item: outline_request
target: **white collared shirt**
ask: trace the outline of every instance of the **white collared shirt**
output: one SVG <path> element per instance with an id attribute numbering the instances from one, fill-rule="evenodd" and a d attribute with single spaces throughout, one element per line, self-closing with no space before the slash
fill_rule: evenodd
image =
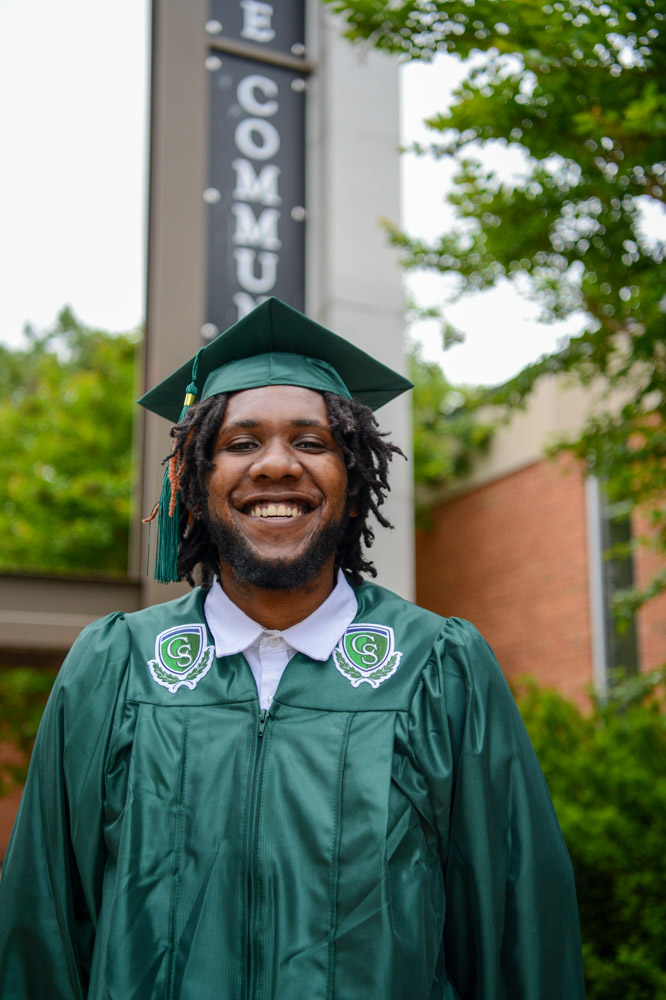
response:
<path id="1" fill-rule="evenodd" d="M 357 614 L 357 604 L 355 594 L 340 570 L 335 588 L 322 604 L 308 617 L 283 631 L 265 629 L 246 615 L 224 592 L 218 580 L 214 582 L 205 600 L 204 610 L 207 623 L 215 642 L 215 650 L 218 657 L 243 653 L 251 668 L 257 687 L 261 709 L 269 709 L 281 677 L 287 665 L 297 651 L 312 659 L 325 662 L 342 636 Z"/>

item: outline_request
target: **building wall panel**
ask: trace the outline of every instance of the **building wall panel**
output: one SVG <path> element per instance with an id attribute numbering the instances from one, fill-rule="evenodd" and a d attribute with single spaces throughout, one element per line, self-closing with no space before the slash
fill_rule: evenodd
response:
<path id="1" fill-rule="evenodd" d="M 432 529 L 417 531 L 416 548 L 417 602 L 441 615 L 470 618 L 491 643 L 509 681 L 528 675 L 584 705 L 593 679 L 587 554 L 584 480 L 577 466 L 563 459 L 555 464 L 542 460 L 440 505 L 432 512 Z"/>

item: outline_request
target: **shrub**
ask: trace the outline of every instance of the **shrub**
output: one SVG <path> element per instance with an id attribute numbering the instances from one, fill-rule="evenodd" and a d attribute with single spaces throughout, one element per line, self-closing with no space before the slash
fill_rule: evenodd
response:
<path id="1" fill-rule="evenodd" d="M 598 704 L 588 716 L 557 694 L 527 684 L 519 693 L 520 708 L 546 777 L 573 862 L 578 890 L 588 1000 L 666 1000 L 666 720 L 663 695 L 649 677 L 627 685 L 619 685 L 606 705 Z"/>

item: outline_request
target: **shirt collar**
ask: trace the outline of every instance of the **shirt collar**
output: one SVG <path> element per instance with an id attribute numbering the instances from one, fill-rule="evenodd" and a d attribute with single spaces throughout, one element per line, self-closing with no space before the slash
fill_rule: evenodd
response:
<path id="1" fill-rule="evenodd" d="M 354 592 L 341 571 L 339 571 L 335 588 L 323 603 L 308 617 L 283 631 L 265 629 L 246 615 L 224 592 L 217 579 L 206 596 L 204 608 L 207 623 L 215 642 L 215 650 L 218 657 L 232 655 L 246 650 L 266 631 L 283 638 L 287 645 L 312 659 L 323 661 L 328 659 L 337 643 L 357 614 L 357 602 Z"/>

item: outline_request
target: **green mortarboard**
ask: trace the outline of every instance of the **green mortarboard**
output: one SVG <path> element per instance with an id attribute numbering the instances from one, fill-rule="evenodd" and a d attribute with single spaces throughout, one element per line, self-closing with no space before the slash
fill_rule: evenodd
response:
<path id="1" fill-rule="evenodd" d="M 197 398 L 203 399 L 216 394 L 275 384 L 291 384 L 356 398 L 373 409 L 377 409 L 413 386 L 409 381 L 355 346 L 272 296 L 198 352 L 197 380 L 204 388 Z M 193 366 L 195 359 L 191 359 L 139 400 L 140 405 L 174 422 L 178 421 L 187 387 L 193 380 Z"/>
<path id="2" fill-rule="evenodd" d="M 141 405 L 175 423 L 180 421 L 193 403 L 221 393 L 229 393 L 271 385 L 295 385 L 358 399 L 375 410 L 413 386 L 409 381 L 355 346 L 272 296 L 198 352 L 194 357 L 138 400 Z M 154 577 L 160 582 L 170 582 L 178 579 L 176 566 L 179 541 L 179 497 L 172 498 L 168 465 L 161 496 L 153 515 L 158 514 L 158 535 Z"/>

